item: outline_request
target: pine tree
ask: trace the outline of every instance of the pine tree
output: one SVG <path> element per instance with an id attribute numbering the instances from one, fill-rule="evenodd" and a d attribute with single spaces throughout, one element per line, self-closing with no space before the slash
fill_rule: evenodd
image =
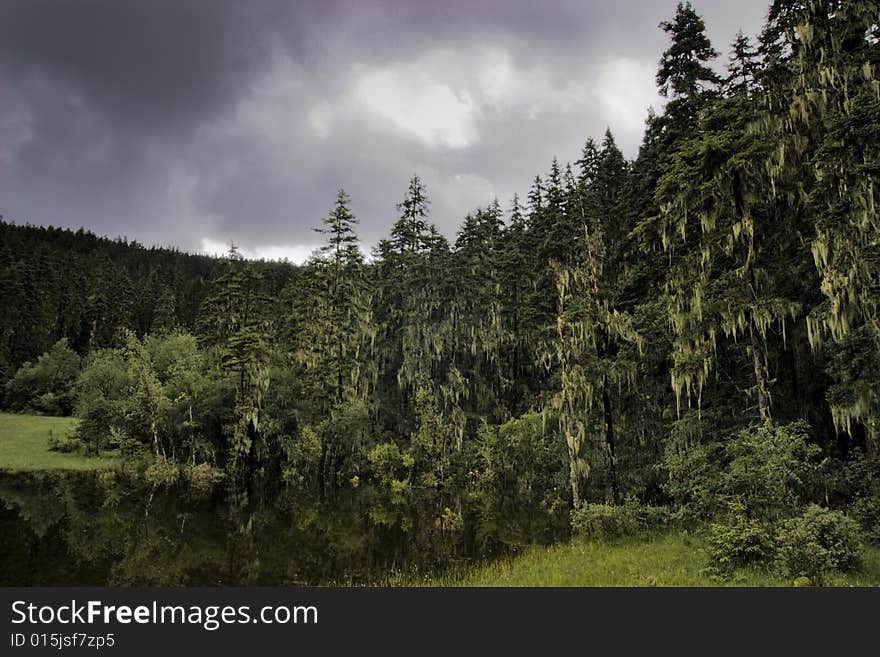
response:
<path id="1" fill-rule="evenodd" d="M 698 113 L 706 101 L 714 99 L 720 79 L 709 65 L 718 55 L 705 33 L 705 22 L 695 11 L 690 2 L 679 2 L 673 21 L 665 21 L 660 24 L 661 29 L 668 34 L 672 42 L 661 58 L 656 80 L 661 95 L 670 99 L 665 114 L 669 124 L 668 130 L 675 136 L 685 135 L 696 122 Z"/>
<path id="2" fill-rule="evenodd" d="M 310 388 L 309 397 L 320 415 L 328 413 L 331 407 L 345 401 L 364 400 L 368 395 L 372 374 L 368 350 L 374 334 L 371 312 L 371 298 L 355 228 L 357 220 L 348 208 L 349 200 L 343 189 L 338 191 L 335 208 L 323 221 L 323 227 L 314 229 L 327 237 L 327 243 L 321 247 L 306 269 L 306 281 L 294 287 L 291 291 L 296 300 L 295 358 L 304 369 Z"/>
<path id="3" fill-rule="evenodd" d="M 269 301 L 261 288 L 261 276 L 250 263 L 246 263 L 235 245 L 231 244 L 225 263 L 226 271 L 212 283 L 213 293 L 206 298 L 200 314 L 201 341 L 218 356 L 222 369 L 234 377 L 236 394 L 235 399 L 235 422 L 227 430 L 228 449 L 227 468 L 236 481 L 240 481 L 253 465 L 253 453 L 260 436 L 260 415 L 263 397 L 269 387 L 270 377 L 269 368 L 273 350 L 273 323 L 267 312 Z"/>
<path id="4" fill-rule="evenodd" d="M 554 375 L 554 395 L 552 404 L 559 414 L 559 421 L 569 449 L 569 474 L 575 506 L 579 506 L 583 492 L 581 485 L 585 476 L 596 469 L 597 461 L 607 462 L 607 482 L 611 499 L 615 502 L 621 501 L 621 488 L 618 473 L 618 440 L 620 436 L 613 399 L 619 400 L 632 387 L 640 361 L 641 341 L 628 314 L 618 307 L 622 287 L 628 228 L 621 204 L 628 167 L 611 134 L 607 130 L 600 150 L 588 143 L 590 173 L 582 172 L 578 183 L 570 183 L 567 210 L 571 221 L 580 224 L 580 233 L 573 242 L 573 252 L 567 264 L 556 263 L 556 313 L 544 352 L 544 364 Z"/>
<path id="5" fill-rule="evenodd" d="M 501 251 L 499 257 L 499 284 L 502 297 L 502 317 L 507 367 L 503 368 L 502 384 L 506 391 L 506 408 L 510 415 L 517 416 L 524 412 L 535 359 L 532 353 L 533 341 L 531 310 L 527 303 L 531 286 L 528 275 L 532 252 L 529 247 L 526 218 L 518 196 L 513 196 L 509 224 L 502 236 Z"/>
<path id="6" fill-rule="evenodd" d="M 152 317 L 149 329 L 153 332 L 167 333 L 173 330 L 178 326 L 175 297 L 171 288 L 166 287 L 159 296 L 153 309 Z"/>
<path id="7" fill-rule="evenodd" d="M 783 180 L 807 172 L 802 179 L 807 193 L 806 213 L 816 218 L 812 249 L 826 301 L 810 311 L 811 344 L 818 349 L 830 338 L 835 385 L 829 393 L 836 426 L 852 434 L 854 425 L 862 425 L 875 446 L 880 438 L 880 402 L 876 376 L 880 346 L 878 299 L 880 224 L 877 213 L 880 141 L 880 86 L 876 72 L 880 57 L 878 41 L 880 6 L 870 0 L 808 2 L 789 9 L 785 26 L 792 48 L 793 76 L 783 102 L 788 111 L 781 124 L 783 140 L 770 165 L 775 180 Z"/>
<path id="8" fill-rule="evenodd" d="M 502 382 L 499 373 L 505 335 L 502 321 L 501 264 L 503 229 L 502 211 L 496 199 L 489 207 L 479 209 L 467 216 L 458 234 L 453 255 L 453 268 L 451 357 L 455 368 L 467 382 L 469 406 L 475 412 L 494 417 L 500 410 Z"/>
<path id="9" fill-rule="evenodd" d="M 726 96 L 733 96 L 740 94 L 751 96 L 756 86 L 761 67 L 758 58 L 758 51 L 753 47 L 749 38 L 740 31 L 732 45 L 727 70 L 727 75 L 723 85 Z"/>
<path id="10" fill-rule="evenodd" d="M 444 378 L 443 365 L 444 355 L 449 343 L 449 328 L 447 308 L 449 244 L 427 220 L 429 204 L 425 187 L 417 175 L 411 179 L 405 198 L 398 206 L 399 218 L 392 227 L 390 238 L 380 241 L 376 254 L 377 264 L 377 301 L 376 316 L 380 332 L 378 342 L 382 347 L 380 371 L 385 392 L 398 398 L 403 416 L 407 415 L 405 409 L 415 400 L 415 391 L 428 386 L 439 397 L 439 386 Z"/>
<path id="11" fill-rule="evenodd" d="M 752 103 L 744 91 L 733 98 L 717 102 L 702 121 L 701 136 L 685 143 L 660 181 L 657 194 L 664 210 L 660 237 L 666 249 L 677 254 L 667 276 L 668 314 L 676 333 L 672 382 L 679 400 L 683 391 L 699 399 L 716 360 L 722 335 L 734 341 L 744 333 L 751 354 L 758 411 L 762 421 L 770 418 L 770 385 L 766 355 L 768 330 L 775 324 L 784 332 L 786 322 L 799 316 L 800 303 L 778 295 L 779 282 L 798 268 L 790 258 L 804 252 L 797 247 L 797 225 L 784 225 L 785 216 L 777 216 L 764 200 L 771 195 L 762 166 L 768 155 L 768 143 L 763 135 L 749 131 L 748 125 L 755 120 Z"/>

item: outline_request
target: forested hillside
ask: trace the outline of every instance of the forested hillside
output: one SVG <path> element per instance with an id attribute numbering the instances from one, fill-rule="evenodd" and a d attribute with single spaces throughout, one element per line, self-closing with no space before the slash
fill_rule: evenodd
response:
<path id="1" fill-rule="evenodd" d="M 221 265 L 216 258 L 186 254 L 170 248 L 148 248 L 128 240 L 101 238 L 83 229 L 76 231 L 50 227 L 18 226 L 0 218 L 0 294 L 4 301 L 4 312 L 0 318 L 0 381 L 6 383 L 24 362 L 34 360 L 60 339 L 67 339 L 69 346 L 82 356 L 93 349 L 111 346 L 117 341 L 119 328 L 127 328 L 141 335 L 176 326 L 192 330 L 210 280 L 220 271 Z M 278 290 L 292 278 L 291 268 L 277 263 L 260 263 Z"/>
<path id="2" fill-rule="evenodd" d="M 535 163 L 541 171 L 524 195 L 472 210 L 450 242 L 432 224 L 430 192 L 417 175 L 402 192 L 395 221 L 367 261 L 362 255 L 348 196 L 341 190 L 319 228 L 326 245 L 303 266 L 245 261 L 235 250 L 218 260 L 57 230 L 0 225 L 0 369 L 7 409 L 74 413 L 81 418 L 78 448 L 96 451 L 115 445 L 133 459 L 146 459 L 148 475 L 161 482 L 198 474 L 245 488 L 260 480 L 332 494 L 342 488 L 369 495 L 372 522 L 404 533 L 412 527 L 414 499 L 429 505 L 436 532 L 453 545 L 466 520 L 474 519 L 482 542 L 517 545 L 559 536 L 575 510 L 575 528 L 590 532 L 600 505 L 638 510 L 664 506 L 675 516 L 715 521 L 728 554 L 746 560 L 760 553 L 764 533 L 799 531 L 792 523 L 857 522 L 865 536 L 880 540 L 880 214 L 880 7 L 875 0 L 774 1 L 758 39 L 735 35 L 724 67 L 697 11 L 687 2 L 661 28 L 670 38 L 656 76 L 666 108 L 649 116 L 638 157 L 627 161 L 610 132 L 587 140 L 577 162 Z"/>

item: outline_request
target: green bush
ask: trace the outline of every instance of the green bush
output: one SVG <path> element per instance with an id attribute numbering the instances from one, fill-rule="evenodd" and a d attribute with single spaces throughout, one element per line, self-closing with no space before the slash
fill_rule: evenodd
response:
<path id="1" fill-rule="evenodd" d="M 709 528 L 708 549 L 710 565 L 713 569 L 722 573 L 728 573 L 734 569 L 767 561 L 774 555 L 774 544 L 772 536 L 762 523 L 742 515 L 736 515 L 729 523 L 712 523 Z"/>
<path id="2" fill-rule="evenodd" d="M 667 452 L 664 465 L 669 478 L 665 489 L 677 506 L 681 517 L 698 521 L 710 520 L 724 513 L 724 504 L 732 502 L 743 504 L 748 516 L 771 522 L 793 515 L 806 502 L 816 498 L 820 448 L 810 442 L 810 426 L 801 420 L 784 426 L 766 425 L 747 428 L 719 442 L 707 445 L 696 444 Z"/>
<path id="3" fill-rule="evenodd" d="M 859 523 L 864 530 L 868 541 L 874 544 L 880 544 L 880 499 L 873 496 L 858 496 L 851 504 L 848 512 L 850 516 Z"/>
<path id="4" fill-rule="evenodd" d="M 560 438 L 553 419 L 534 413 L 514 418 L 496 427 L 484 422 L 478 430 L 477 439 L 470 447 L 474 451 L 470 461 L 473 467 L 467 472 L 470 497 L 475 503 L 477 514 L 476 528 L 478 541 L 486 550 L 498 544 L 520 546 L 535 542 L 548 543 L 565 531 L 569 520 L 567 471 L 561 466 L 565 461 L 564 443 Z"/>
<path id="5" fill-rule="evenodd" d="M 723 498 L 721 488 L 721 464 L 724 459 L 721 445 L 705 445 L 697 443 L 680 449 L 670 449 L 665 456 L 664 465 L 668 477 L 664 487 L 666 493 L 670 496 L 682 520 L 699 524 L 715 516 L 720 510 L 720 503 Z"/>
<path id="6" fill-rule="evenodd" d="M 174 485 L 180 479 L 182 472 L 181 466 L 173 462 L 164 459 L 156 458 L 146 469 L 144 473 L 145 480 L 154 487 L 169 487 Z"/>
<path id="7" fill-rule="evenodd" d="M 70 415 L 73 409 L 74 397 L 73 387 L 81 368 L 81 359 L 69 346 L 66 338 L 58 341 L 50 350 L 39 357 L 36 363 L 25 363 L 4 386 L 6 408 L 16 411 L 28 411 L 46 415 Z"/>
<path id="8" fill-rule="evenodd" d="M 599 540 L 618 538 L 629 536 L 661 527 L 669 523 L 670 512 L 664 507 L 643 506 L 633 503 L 618 505 L 587 503 L 571 514 L 572 531 L 577 536 Z"/>
<path id="9" fill-rule="evenodd" d="M 214 486 L 222 482 L 226 478 L 226 474 L 221 470 L 206 463 L 199 463 L 199 464 L 187 469 L 185 473 L 190 485 L 191 489 L 198 492 L 209 492 L 213 490 Z"/>
<path id="10" fill-rule="evenodd" d="M 805 422 L 800 421 L 782 426 L 767 425 L 744 430 L 726 444 L 725 449 L 729 465 L 722 474 L 722 490 L 727 494 L 743 502 L 752 517 L 758 517 L 771 521 L 790 516 L 807 500 L 815 478 L 818 459 L 821 453 L 820 447 L 810 443 L 810 426 Z"/>
<path id="11" fill-rule="evenodd" d="M 631 507 L 605 504 L 593 504 L 587 503 L 571 513 L 571 519 L 572 529 L 575 535 L 598 540 L 623 537 L 637 533 L 640 529 L 639 522 Z"/>
<path id="12" fill-rule="evenodd" d="M 841 512 L 828 509 L 811 504 L 801 516 L 784 521 L 776 534 L 778 567 L 784 575 L 791 577 L 807 577 L 820 584 L 826 574 L 837 571 L 850 571 L 858 568 L 861 564 L 862 536 L 858 523 Z"/>
<path id="13" fill-rule="evenodd" d="M 63 436 L 59 438 L 50 432 L 48 439 L 48 450 L 63 453 L 84 453 L 86 450 L 85 446 L 80 440 L 75 437 L 67 437 Z"/>

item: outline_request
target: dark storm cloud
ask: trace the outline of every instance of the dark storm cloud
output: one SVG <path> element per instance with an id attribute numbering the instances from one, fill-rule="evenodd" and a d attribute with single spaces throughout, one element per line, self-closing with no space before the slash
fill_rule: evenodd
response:
<path id="1" fill-rule="evenodd" d="M 343 2 L 227 1 L 24 0 L 0 3 L 0 212 L 17 221 L 90 228 L 99 233 L 196 250 L 231 239 L 253 250 L 313 244 L 311 229 L 327 211 L 340 185 L 350 191 L 365 241 L 374 242 L 386 233 L 408 177 L 416 170 L 428 182 L 434 220 L 450 237 L 465 212 L 499 194 L 505 207 L 514 191 L 524 194 L 532 178 L 556 155 L 563 161 L 575 158 L 585 138 L 611 127 L 628 154 L 634 154 L 647 105 L 658 102 L 651 81 L 666 40 L 656 23 L 674 14 L 675 1 L 558 2 L 506 1 L 397 2 L 392 0 Z M 765 11 L 765 0 L 696 2 L 718 50 L 724 51 L 738 28 L 755 32 Z"/>

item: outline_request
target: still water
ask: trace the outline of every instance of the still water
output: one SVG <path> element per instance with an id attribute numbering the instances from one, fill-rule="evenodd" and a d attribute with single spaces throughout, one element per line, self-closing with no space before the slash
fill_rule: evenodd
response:
<path id="1" fill-rule="evenodd" d="M 435 514 L 412 512 L 405 532 L 398 523 L 379 522 L 368 496 L 339 493 L 331 497 L 299 491 L 263 490 L 234 491 L 223 485 L 197 490 L 184 486 L 156 487 L 109 472 L 0 473 L 0 586 L 204 585 L 350 585 L 413 582 L 430 573 L 465 567 L 494 553 L 478 541 L 467 523 L 451 531 L 438 525 Z"/>

